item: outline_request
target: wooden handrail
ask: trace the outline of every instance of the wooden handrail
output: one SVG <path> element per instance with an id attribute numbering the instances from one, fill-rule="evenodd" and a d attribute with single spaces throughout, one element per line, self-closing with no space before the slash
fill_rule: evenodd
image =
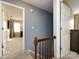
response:
<path id="1" fill-rule="evenodd" d="M 50 37 L 41 39 L 38 39 L 38 42 L 43 41 L 49 40 L 49 38 L 52 39 L 56 39 L 56 36 L 54 36 Z"/>
<path id="2" fill-rule="evenodd" d="M 46 52 L 47 53 L 47 57 L 44 58 L 51 59 L 52 59 L 52 43 L 53 39 L 56 39 L 56 36 L 53 36 L 51 37 L 40 39 L 37 38 L 39 37 L 35 37 L 34 39 L 35 51 L 35 58 L 33 59 L 37 59 L 37 54 L 38 44 L 41 43 L 43 44 L 43 46 L 40 47 L 41 48 L 40 50 L 41 55 L 43 53 L 43 50 L 42 50 L 44 45 L 44 47 L 45 47 L 44 54 Z M 38 58 L 41 59 L 41 57 Z M 49 43 L 46 43 L 47 42 Z M 47 47 L 49 48 L 46 48 Z M 49 49 L 50 49 L 50 50 L 49 51 Z M 45 55 L 46 57 L 46 54 Z M 41 52 L 42 51 L 42 53 Z"/>

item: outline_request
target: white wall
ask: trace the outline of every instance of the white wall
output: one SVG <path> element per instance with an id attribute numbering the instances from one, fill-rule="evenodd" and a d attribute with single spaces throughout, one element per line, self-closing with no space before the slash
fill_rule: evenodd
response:
<path id="1" fill-rule="evenodd" d="M 13 18 L 11 19 L 19 20 L 23 20 L 23 13 L 22 9 L 11 6 L 3 4 L 4 8 L 4 10 L 8 19 Z"/>

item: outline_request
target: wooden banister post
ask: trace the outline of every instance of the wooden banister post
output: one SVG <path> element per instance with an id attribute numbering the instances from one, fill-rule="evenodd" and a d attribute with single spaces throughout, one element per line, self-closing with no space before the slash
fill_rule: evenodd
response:
<path id="1" fill-rule="evenodd" d="M 38 38 L 36 36 L 34 39 L 35 51 L 35 59 L 37 59 L 37 50 L 38 42 Z"/>

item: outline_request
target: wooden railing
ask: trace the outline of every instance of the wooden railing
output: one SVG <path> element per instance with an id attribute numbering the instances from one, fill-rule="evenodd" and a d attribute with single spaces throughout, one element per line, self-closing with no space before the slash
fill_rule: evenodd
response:
<path id="1" fill-rule="evenodd" d="M 37 37 L 34 38 L 35 52 L 35 58 L 33 59 L 52 59 L 54 55 L 54 39 L 57 37 L 54 36 L 52 37 L 45 38 L 41 39 L 37 39 L 39 38 Z"/>

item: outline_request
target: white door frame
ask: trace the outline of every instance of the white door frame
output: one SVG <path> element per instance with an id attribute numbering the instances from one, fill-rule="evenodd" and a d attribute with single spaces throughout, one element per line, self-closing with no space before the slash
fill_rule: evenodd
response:
<path id="1" fill-rule="evenodd" d="M 60 49 L 60 38 L 61 40 L 60 33 L 61 33 L 60 30 L 61 29 L 60 24 L 61 19 L 60 16 L 60 10 L 61 12 L 60 8 L 61 10 L 60 5 L 61 1 L 64 1 L 62 0 L 53 0 L 53 29 L 54 27 L 53 32 L 54 36 L 56 36 L 56 40 L 54 40 L 54 57 L 55 59 L 60 58 L 61 58 Z"/>
<path id="2" fill-rule="evenodd" d="M 25 50 L 25 8 L 14 4 L 2 1 L 0 1 L 2 5 L 3 4 L 10 5 L 11 6 L 22 9 L 23 11 L 23 50 Z"/>

